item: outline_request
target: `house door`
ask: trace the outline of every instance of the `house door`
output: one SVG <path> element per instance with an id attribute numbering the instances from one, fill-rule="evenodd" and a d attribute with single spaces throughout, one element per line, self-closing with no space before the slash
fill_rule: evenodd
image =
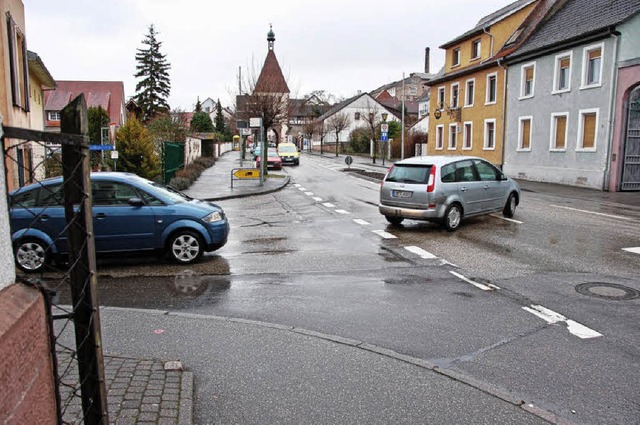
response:
<path id="1" fill-rule="evenodd" d="M 628 114 L 627 121 L 627 126 L 625 134 L 624 154 L 624 158 L 621 188 L 622 191 L 636 191 L 640 190 L 640 85 L 632 91 L 626 106 Z"/>

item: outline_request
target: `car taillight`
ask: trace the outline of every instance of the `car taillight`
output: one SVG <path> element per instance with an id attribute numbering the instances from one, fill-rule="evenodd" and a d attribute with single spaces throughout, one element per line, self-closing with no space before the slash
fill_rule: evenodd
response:
<path id="1" fill-rule="evenodd" d="M 385 186 L 384 185 L 384 183 L 388 175 L 390 174 L 394 167 L 394 165 L 392 165 L 388 170 L 381 182 L 381 187 Z"/>
<path id="2" fill-rule="evenodd" d="M 427 188 L 427 192 L 430 193 L 434 191 L 435 186 L 435 182 L 436 166 L 434 165 L 432 166 L 431 167 L 428 182 Z"/>

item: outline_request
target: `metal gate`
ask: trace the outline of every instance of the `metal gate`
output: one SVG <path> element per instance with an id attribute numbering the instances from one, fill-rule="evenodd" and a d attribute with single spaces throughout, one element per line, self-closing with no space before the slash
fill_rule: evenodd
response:
<path id="1" fill-rule="evenodd" d="M 184 143 L 174 142 L 163 142 L 163 146 L 162 150 L 163 154 L 163 182 L 168 184 L 175 175 L 176 172 L 184 167 Z"/>
<path id="2" fill-rule="evenodd" d="M 628 111 L 624 153 L 623 173 L 622 175 L 621 190 L 626 191 L 633 191 L 640 190 L 640 87 L 636 87 L 631 93 L 626 106 Z"/>

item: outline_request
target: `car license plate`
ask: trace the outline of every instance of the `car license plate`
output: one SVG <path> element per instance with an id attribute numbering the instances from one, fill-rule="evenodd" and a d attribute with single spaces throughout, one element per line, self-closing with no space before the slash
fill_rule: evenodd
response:
<path id="1" fill-rule="evenodd" d="M 402 198 L 410 198 L 412 197 L 412 193 L 411 191 L 393 190 L 391 194 L 393 196 L 391 197 Z"/>

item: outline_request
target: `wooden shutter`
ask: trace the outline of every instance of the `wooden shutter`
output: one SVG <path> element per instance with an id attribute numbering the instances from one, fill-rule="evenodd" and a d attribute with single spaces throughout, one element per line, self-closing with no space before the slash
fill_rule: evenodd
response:
<path id="1" fill-rule="evenodd" d="M 588 113 L 583 115 L 583 126 L 582 147 L 586 149 L 590 149 L 595 147 L 595 141 L 596 119 L 596 113 Z"/>
<path id="2" fill-rule="evenodd" d="M 528 119 L 524 120 L 522 120 L 522 144 L 521 148 L 524 149 L 529 149 L 530 147 L 530 139 L 531 121 Z"/>
<path id="3" fill-rule="evenodd" d="M 528 81 L 533 81 L 534 71 L 533 67 L 529 67 L 525 69 L 525 80 Z"/>
<path id="4" fill-rule="evenodd" d="M 20 106 L 18 102 L 19 87 L 18 83 L 16 62 L 15 39 L 15 23 L 11 16 L 7 14 L 7 22 L 8 40 L 10 69 L 12 100 L 14 106 Z"/>
<path id="5" fill-rule="evenodd" d="M 566 116 L 558 116 L 554 119 L 556 119 L 556 132 L 555 137 L 556 143 L 555 148 L 560 149 L 564 149 L 566 145 Z"/>
<path id="6" fill-rule="evenodd" d="M 565 69 L 570 67 L 570 58 L 566 57 L 567 58 L 562 58 L 560 61 L 560 69 Z"/>
<path id="7" fill-rule="evenodd" d="M 589 52 L 589 60 L 591 60 L 596 59 L 601 57 L 601 49 L 598 48 Z"/>

